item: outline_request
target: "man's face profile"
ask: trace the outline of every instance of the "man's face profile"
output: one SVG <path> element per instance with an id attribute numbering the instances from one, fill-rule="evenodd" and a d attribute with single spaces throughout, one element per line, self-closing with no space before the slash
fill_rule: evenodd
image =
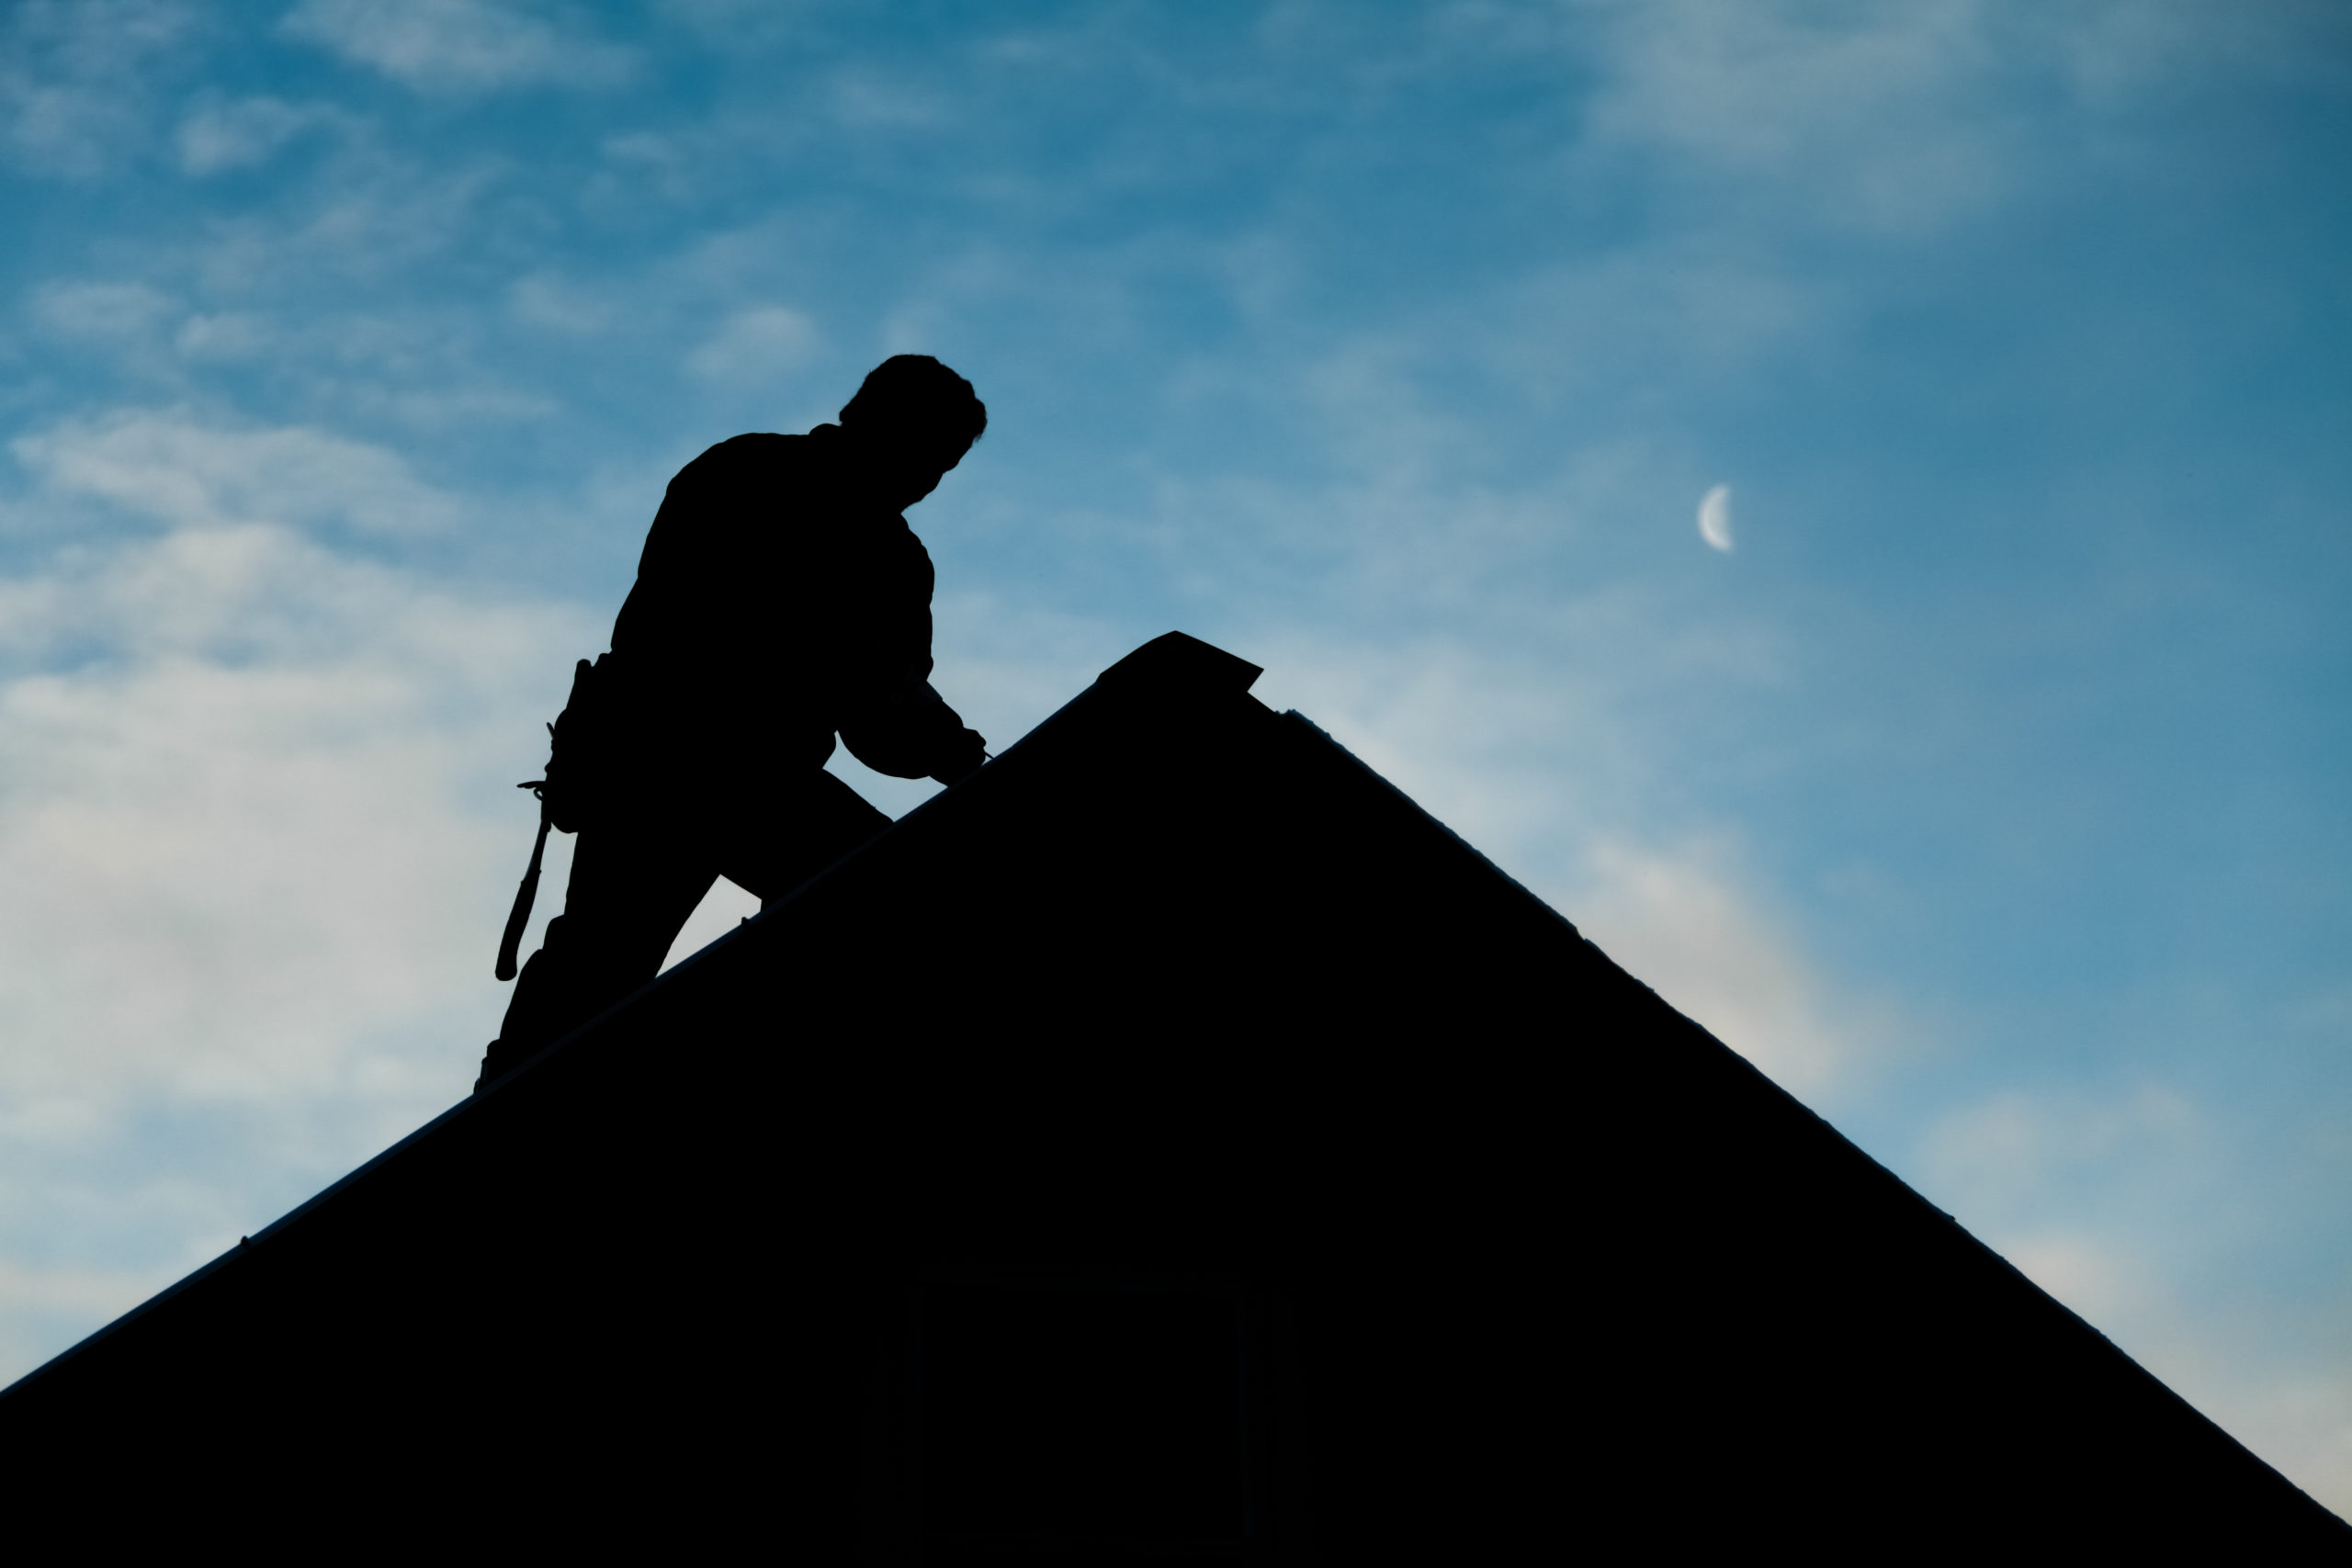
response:
<path id="1" fill-rule="evenodd" d="M 886 427 L 877 431 L 845 424 L 844 433 L 849 436 L 877 498 L 893 510 L 905 510 L 930 495 L 967 452 L 972 443 L 951 437 L 944 439 L 931 434 Z"/>
<path id="2" fill-rule="evenodd" d="M 839 423 L 856 478 L 871 498 L 901 512 L 929 495 L 968 450 L 986 426 L 986 411 L 967 381 L 930 355 L 899 355 L 876 367 L 840 413 Z"/>

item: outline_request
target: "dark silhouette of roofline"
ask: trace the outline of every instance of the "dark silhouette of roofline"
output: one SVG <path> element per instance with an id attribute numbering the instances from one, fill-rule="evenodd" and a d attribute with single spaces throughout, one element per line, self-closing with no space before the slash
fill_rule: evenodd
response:
<path id="1" fill-rule="evenodd" d="M 1850 1142 L 1611 963 L 1564 919 L 1306 720 L 1248 696 L 1256 667 L 1177 633 L 1140 648 L 996 761 L 647 987 L 0 1394 L 0 1455 L 51 1508 L 126 1494 L 187 1506 L 259 1487 L 272 1529 L 401 1501 L 416 1537 L 485 1518 L 531 1542 L 690 1544 L 755 1528 L 837 1562 L 1422 1560 L 1541 1543 L 1727 1551 L 1779 1540 L 1823 1555 L 1922 1556 L 2018 1547 L 2342 1561 L 2352 1532 Z"/>

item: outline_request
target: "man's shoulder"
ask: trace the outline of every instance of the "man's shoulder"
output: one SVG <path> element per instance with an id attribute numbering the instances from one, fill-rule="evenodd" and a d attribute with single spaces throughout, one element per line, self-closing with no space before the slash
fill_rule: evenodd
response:
<path id="1" fill-rule="evenodd" d="M 697 479 L 732 475 L 748 470 L 770 471 L 780 465 L 792 465 L 805 457 L 806 436 L 760 432 L 739 434 L 710 446 L 682 468 L 677 478 L 684 479 L 691 476 Z"/>
<path id="2" fill-rule="evenodd" d="M 806 445 L 809 439 L 807 435 L 765 432 L 752 432 L 739 434 L 717 444 L 707 451 L 706 456 L 726 455 L 737 458 L 775 457 L 796 451 Z"/>

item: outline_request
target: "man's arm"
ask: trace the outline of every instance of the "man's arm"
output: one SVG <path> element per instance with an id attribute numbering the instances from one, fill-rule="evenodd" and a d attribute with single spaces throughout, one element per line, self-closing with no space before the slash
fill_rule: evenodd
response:
<path id="1" fill-rule="evenodd" d="M 933 570 L 926 549 L 899 518 L 890 526 L 864 536 L 872 553 L 840 586 L 861 585 L 834 600 L 836 610 L 849 610 L 840 649 L 837 733 L 854 755 L 876 772 L 905 778 L 930 777 L 949 784 L 969 775 L 984 760 L 984 739 L 967 726 L 930 683 Z"/>
<path id="2" fill-rule="evenodd" d="M 969 728 L 927 682 L 912 682 L 842 724 L 838 734 L 857 760 L 879 773 L 905 778 L 929 777 L 952 785 L 978 769 L 985 759 L 985 741 L 978 733 Z"/>

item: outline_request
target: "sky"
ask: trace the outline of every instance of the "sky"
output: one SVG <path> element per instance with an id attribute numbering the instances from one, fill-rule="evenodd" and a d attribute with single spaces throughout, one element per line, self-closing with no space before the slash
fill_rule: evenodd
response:
<path id="1" fill-rule="evenodd" d="M 505 1001 L 491 960 L 536 819 L 526 795 L 574 660 L 601 650 L 667 477 L 718 439 L 823 422 L 885 355 L 933 352 L 973 378 L 992 413 L 986 439 L 910 519 L 939 567 L 937 685 L 1001 750 L 1139 642 L 1179 627 L 1265 666 L 1258 694 L 1314 719 L 2308 1491 L 2352 1501 L 2352 13 L 2330 1 L 2074 0 L 2031 7 L 1973 0 L 1304 0 L 1030 3 L 17 0 L 0 13 L 0 1381 L 29 1370 L 462 1097 Z M 756 906 L 722 884 L 674 951 L 686 953 Z M 894 815 L 932 788 L 833 766 Z"/>

